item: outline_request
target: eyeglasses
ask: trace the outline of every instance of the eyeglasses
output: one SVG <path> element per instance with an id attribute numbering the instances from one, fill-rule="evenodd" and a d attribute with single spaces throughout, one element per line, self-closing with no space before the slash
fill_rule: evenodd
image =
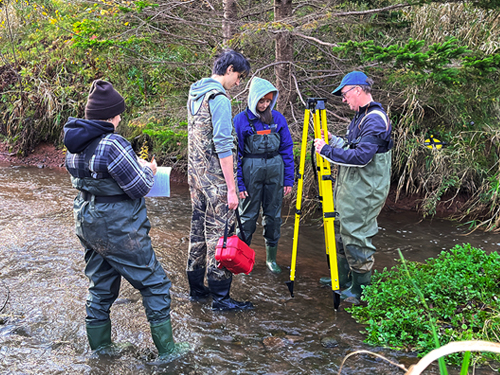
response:
<path id="1" fill-rule="evenodd" d="M 344 92 L 341 92 L 341 95 L 343 99 L 346 99 L 346 94 L 350 91 L 356 88 L 357 87 L 359 86 L 355 86 L 349 89 Z"/>

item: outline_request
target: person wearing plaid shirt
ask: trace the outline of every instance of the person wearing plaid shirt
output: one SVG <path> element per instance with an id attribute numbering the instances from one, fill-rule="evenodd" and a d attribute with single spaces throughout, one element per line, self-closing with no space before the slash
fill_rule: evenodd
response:
<path id="1" fill-rule="evenodd" d="M 121 119 L 120 115 L 125 109 L 124 99 L 108 81 L 96 80 L 92 85 L 85 110 L 85 119 L 70 118 L 64 127 L 64 143 L 67 149 L 65 164 L 71 176 L 72 185 L 80 191 L 74 201 L 74 213 L 77 235 L 85 250 L 85 273 L 90 282 L 86 306 L 86 327 L 90 348 L 100 353 L 115 353 L 124 346 L 112 343 L 110 309 L 118 296 L 122 277 L 141 292 L 147 318 L 150 324 L 153 340 L 158 350 L 160 360 L 168 362 L 187 352 L 189 348 L 186 343 L 176 344 L 173 339 L 170 317 L 170 291 L 171 283 L 154 252 L 149 235 L 151 225 L 148 219 L 144 197 L 152 188 L 157 167 L 156 162 L 148 162 L 137 157 L 130 143 L 123 137 L 114 133 Z"/>

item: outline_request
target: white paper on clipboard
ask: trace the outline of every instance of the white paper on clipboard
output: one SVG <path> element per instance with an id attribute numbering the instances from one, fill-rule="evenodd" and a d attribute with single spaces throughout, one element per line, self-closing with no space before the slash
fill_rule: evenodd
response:
<path id="1" fill-rule="evenodd" d="M 170 197 L 170 179 L 171 167 L 157 167 L 157 172 L 154 177 L 154 184 L 152 188 L 146 197 Z"/>

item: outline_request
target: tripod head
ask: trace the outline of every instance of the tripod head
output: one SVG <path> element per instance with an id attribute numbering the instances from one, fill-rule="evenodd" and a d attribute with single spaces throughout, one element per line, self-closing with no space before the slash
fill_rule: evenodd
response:
<path id="1" fill-rule="evenodd" d="M 316 109 L 320 110 L 325 109 L 325 104 L 327 100 L 326 98 L 308 98 L 307 101 L 307 107 L 305 107 L 309 110 L 315 111 L 315 109 Z"/>

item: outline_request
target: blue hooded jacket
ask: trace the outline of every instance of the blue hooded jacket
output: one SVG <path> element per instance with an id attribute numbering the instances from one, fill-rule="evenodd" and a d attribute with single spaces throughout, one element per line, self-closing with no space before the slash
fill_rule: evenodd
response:
<path id="1" fill-rule="evenodd" d="M 391 140 L 391 136 L 392 128 L 383 108 L 381 104 L 376 102 L 372 102 L 367 105 L 360 108 L 351 122 L 346 135 L 348 142 L 352 142 L 362 137 L 369 136 L 373 136 L 388 142 Z M 373 158 L 378 153 L 384 153 L 388 151 L 387 147 L 368 142 L 363 142 L 358 144 L 356 148 L 331 147 L 330 145 L 325 145 L 321 151 L 321 155 L 324 155 L 336 164 L 345 166 L 360 167 L 366 166 Z M 385 119 L 376 114 L 369 115 L 374 111 L 385 113 Z"/>
<path id="2" fill-rule="evenodd" d="M 248 100 L 248 108 L 234 117 L 233 121 L 238 137 L 238 169 L 237 178 L 239 191 L 247 191 L 243 179 L 241 160 L 243 156 L 242 152 L 244 148 L 245 139 L 254 132 L 251 127 L 248 118 L 255 120 L 253 123 L 256 131 L 264 130 L 270 128 L 270 126 L 261 122 L 260 117 L 256 108 L 258 101 L 267 94 L 271 92 L 275 93 L 272 101 L 270 105 L 274 122 L 277 126 L 276 131 L 280 134 L 281 140 L 279 151 L 284 163 L 284 179 L 283 186 L 293 186 L 294 182 L 293 142 L 288 127 L 285 117 L 279 112 L 273 109 L 276 103 L 279 94 L 277 89 L 267 80 L 256 77 L 254 77 L 250 86 Z"/>
<path id="3" fill-rule="evenodd" d="M 70 117 L 64 128 L 64 143 L 69 152 L 74 153 L 79 153 L 86 149 L 94 140 L 96 138 L 109 133 L 114 133 L 115 129 L 113 124 L 106 121 L 81 119 Z"/>

